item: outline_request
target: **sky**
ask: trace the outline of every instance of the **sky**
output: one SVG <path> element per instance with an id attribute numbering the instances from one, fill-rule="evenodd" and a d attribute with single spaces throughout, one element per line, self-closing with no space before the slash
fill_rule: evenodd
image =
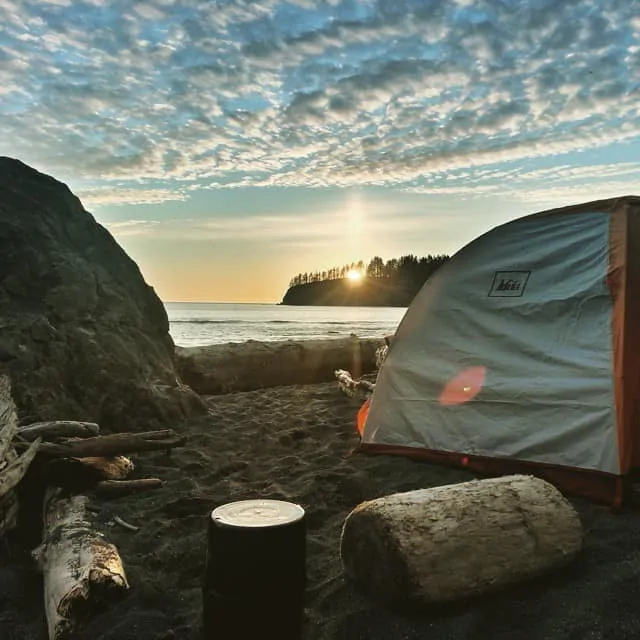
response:
<path id="1" fill-rule="evenodd" d="M 640 192 L 640 2 L 633 0 L 179 0 L 0 0 L 0 154 L 17 158 L 67 183 L 97 220 L 110 230 L 163 300 L 279 302 L 293 275 L 372 258 L 451 253 L 494 226 L 540 209 Z"/>

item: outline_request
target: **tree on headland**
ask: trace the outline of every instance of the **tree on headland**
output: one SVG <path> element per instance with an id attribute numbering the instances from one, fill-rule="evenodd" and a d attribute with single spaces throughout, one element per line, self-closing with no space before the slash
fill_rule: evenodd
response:
<path id="1" fill-rule="evenodd" d="M 398 279 L 422 283 L 448 259 L 447 255 L 429 255 L 425 257 L 419 258 L 412 254 L 390 259 L 385 262 L 380 256 L 374 256 L 367 265 L 361 260 L 338 266 L 331 267 L 322 271 L 300 273 L 292 278 L 289 284 L 289 288 L 316 282 L 321 282 L 346 278 L 348 273 L 352 271 L 357 271 L 368 278 L 377 279 Z"/>

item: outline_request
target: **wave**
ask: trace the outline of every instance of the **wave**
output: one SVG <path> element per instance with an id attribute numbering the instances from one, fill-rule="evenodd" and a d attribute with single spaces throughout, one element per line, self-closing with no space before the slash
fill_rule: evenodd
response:
<path id="1" fill-rule="evenodd" d="M 254 321 L 248 320 L 237 320 L 229 319 L 221 320 L 199 319 L 176 319 L 169 322 L 174 325 L 185 324 L 220 325 L 220 324 L 233 325 L 241 324 L 248 325 L 308 325 L 319 326 L 330 325 L 345 326 L 368 325 L 375 325 L 380 323 L 375 322 L 357 321 L 333 321 L 311 320 L 306 321 L 302 320 L 258 320 Z"/>

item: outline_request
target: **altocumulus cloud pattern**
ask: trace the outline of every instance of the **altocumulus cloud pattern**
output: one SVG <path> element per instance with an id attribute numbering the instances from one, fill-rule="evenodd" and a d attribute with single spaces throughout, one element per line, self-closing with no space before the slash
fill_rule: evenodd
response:
<path id="1" fill-rule="evenodd" d="M 527 165 L 532 160 L 639 140 L 640 4 L 629 0 L 340 0 L 242 1 L 0 0 L 0 150 L 84 181 L 88 197 L 95 203 L 153 202 L 186 198 L 191 190 L 216 187 L 384 185 L 419 193 L 484 195 L 510 187 L 544 184 L 546 200 L 551 188 L 569 196 L 577 181 L 598 180 L 612 184 L 638 174 L 639 165 L 632 159 L 588 165 Z"/>

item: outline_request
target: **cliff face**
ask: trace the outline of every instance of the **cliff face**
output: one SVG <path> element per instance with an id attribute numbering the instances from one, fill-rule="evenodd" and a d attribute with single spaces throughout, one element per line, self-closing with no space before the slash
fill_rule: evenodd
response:
<path id="1" fill-rule="evenodd" d="M 146 284 L 136 264 L 125 253 L 105 228 L 99 225 L 64 184 L 13 159 L 0 157 L 0 371 L 10 374 L 14 396 L 22 422 L 52 419 L 86 419 L 115 430 L 174 423 L 205 410 L 199 397 L 177 380 L 174 365 L 174 349 L 165 308 L 151 287 Z"/>
<path id="2" fill-rule="evenodd" d="M 329 280 L 293 286 L 286 293 L 282 301 L 283 305 L 343 306 L 388 306 L 407 307 L 419 289 L 419 286 L 394 279 L 382 279 L 365 278 L 357 282 L 346 279 Z"/>

